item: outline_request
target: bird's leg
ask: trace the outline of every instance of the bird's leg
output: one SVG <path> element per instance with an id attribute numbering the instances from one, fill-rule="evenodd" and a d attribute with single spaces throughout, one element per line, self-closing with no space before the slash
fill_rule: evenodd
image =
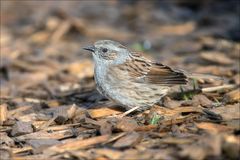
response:
<path id="1" fill-rule="evenodd" d="M 118 116 L 119 117 L 121 118 L 131 113 L 141 107 L 139 106 L 132 108 L 129 110 Z"/>

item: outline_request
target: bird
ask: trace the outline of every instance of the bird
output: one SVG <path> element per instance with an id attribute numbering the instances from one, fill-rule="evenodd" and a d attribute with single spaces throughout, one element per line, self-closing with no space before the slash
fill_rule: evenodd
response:
<path id="1" fill-rule="evenodd" d="M 136 110 L 141 111 L 151 108 L 155 104 L 159 102 L 165 95 L 167 95 L 171 87 L 177 85 L 186 85 L 188 82 L 191 76 L 184 71 L 174 69 L 168 66 L 161 63 L 152 61 L 146 58 L 139 53 L 130 51 L 128 48 L 118 42 L 111 40 L 99 40 L 92 45 L 83 48 L 83 49 L 91 52 L 92 54 L 95 65 L 94 66 L 94 77 L 96 84 L 97 89 L 102 95 L 120 105 L 127 110 L 124 114 L 124 116 Z"/>

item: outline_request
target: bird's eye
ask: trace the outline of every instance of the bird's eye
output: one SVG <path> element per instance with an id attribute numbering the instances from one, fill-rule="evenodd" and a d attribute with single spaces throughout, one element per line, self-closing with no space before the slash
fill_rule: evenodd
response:
<path id="1" fill-rule="evenodd" d="M 105 53 L 109 50 L 107 48 L 103 48 L 102 51 L 103 52 Z"/>

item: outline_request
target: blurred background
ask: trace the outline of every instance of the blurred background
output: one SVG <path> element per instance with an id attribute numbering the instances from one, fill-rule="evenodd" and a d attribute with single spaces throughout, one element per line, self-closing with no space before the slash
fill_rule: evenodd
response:
<path id="1" fill-rule="evenodd" d="M 58 1 L 10 0 L 1 0 L 0 21 L 0 119 L 0 154 L 2 159 L 97 159 L 101 160 L 116 159 L 191 159 L 196 160 L 211 159 L 239 159 L 240 141 L 240 92 L 239 88 L 240 84 L 240 0 L 234 0 L 147 0 L 65 0 Z M 183 69 L 191 72 L 208 74 L 223 77 L 225 81 L 200 81 L 188 86 L 194 89 L 204 87 L 206 92 L 200 93 L 177 86 L 180 91 L 175 97 L 169 95 L 163 98 L 161 103 L 143 112 L 138 112 L 121 119 L 114 115 L 125 112 L 121 107 L 111 108 L 106 101 L 96 90 L 93 74 L 94 66 L 91 54 L 81 48 L 90 45 L 96 41 L 108 39 L 118 41 L 133 51 L 143 52 L 146 57 L 178 69 Z"/>
<path id="2" fill-rule="evenodd" d="M 221 0 L 187 1 L 186 0 L 154 1 L 129 0 L 119 1 L 116 0 L 88 1 L 14 1 L 1 1 L 1 64 L 0 68 L 1 80 L 1 92 L 2 96 L 10 97 L 15 95 L 30 96 L 35 96 L 45 98 L 49 97 L 49 93 L 54 94 L 60 91 L 72 90 L 74 88 L 81 88 L 80 82 L 88 77 L 92 78 L 93 72 L 93 64 L 91 59 L 91 55 L 81 49 L 84 46 L 89 45 L 100 39 L 109 39 L 117 41 L 125 45 L 134 51 L 144 52 L 147 57 L 152 58 L 175 68 L 179 68 L 202 73 L 207 73 L 229 77 L 231 82 L 238 83 L 239 69 L 239 47 L 240 33 L 239 26 L 240 6 L 238 0 L 231 0 L 227 1 Z M 37 96 L 33 90 L 38 87 Z M 42 92 L 38 89 L 42 87 Z"/>

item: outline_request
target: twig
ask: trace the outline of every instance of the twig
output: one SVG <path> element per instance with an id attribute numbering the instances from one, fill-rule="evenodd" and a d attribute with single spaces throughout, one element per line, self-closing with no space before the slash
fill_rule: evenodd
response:
<path id="1" fill-rule="evenodd" d="M 118 117 L 122 117 L 121 118 L 131 113 L 141 107 L 139 106 L 137 106 L 125 112 L 121 115 Z"/>
<path id="2" fill-rule="evenodd" d="M 232 89 L 236 87 L 236 85 L 233 85 L 230 84 L 226 85 L 219 86 L 213 87 L 203 88 L 200 90 L 204 93 L 212 92 L 224 89 Z"/>

